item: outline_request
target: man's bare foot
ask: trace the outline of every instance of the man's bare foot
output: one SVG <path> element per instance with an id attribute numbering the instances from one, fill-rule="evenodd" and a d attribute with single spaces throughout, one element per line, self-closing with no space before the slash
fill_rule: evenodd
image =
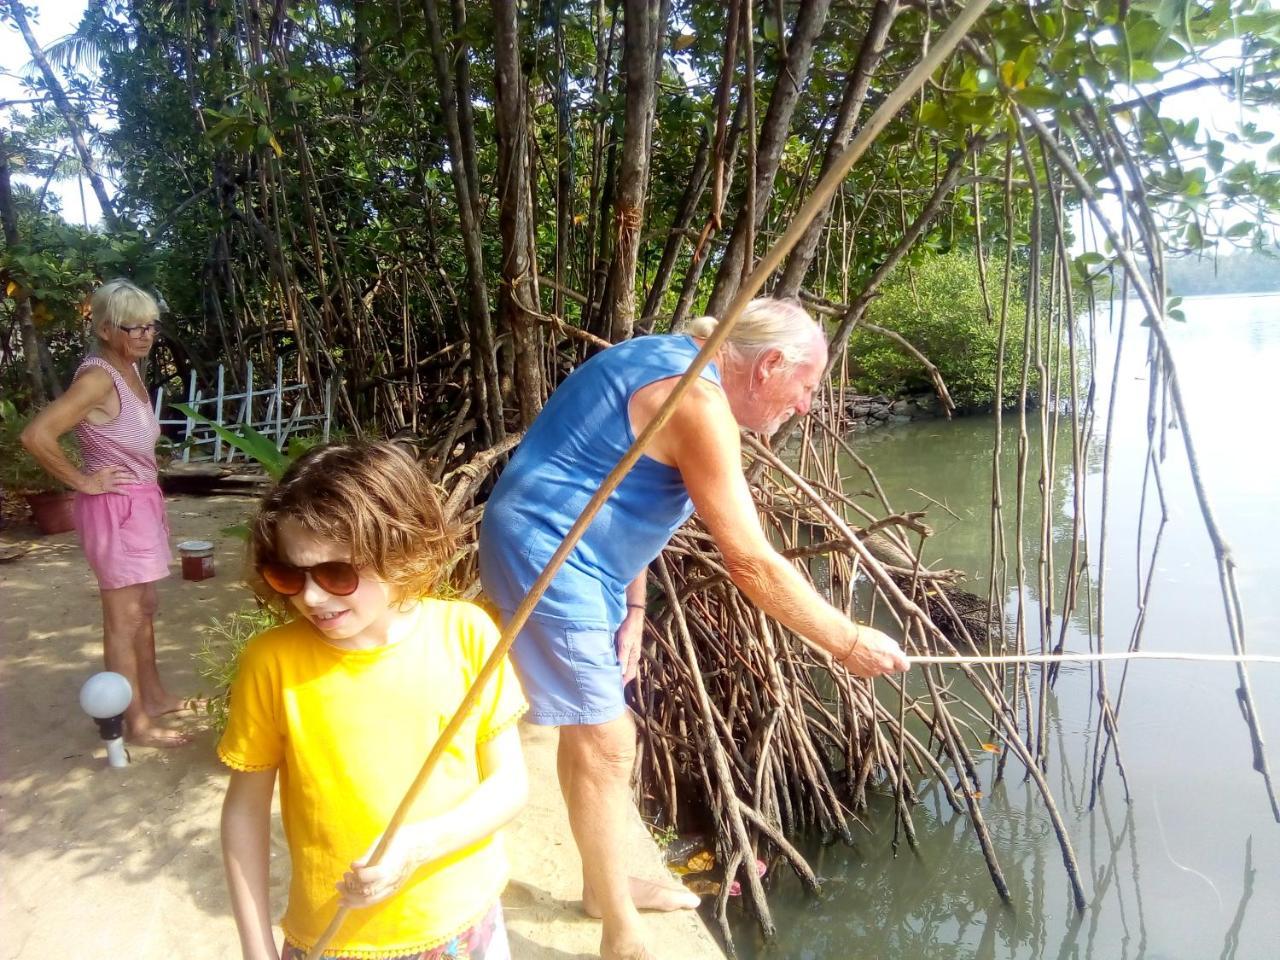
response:
<path id="1" fill-rule="evenodd" d="M 156 702 L 147 702 L 143 704 L 148 716 L 154 719 L 164 716 L 176 716 L 180 717 L 203 716 L 208 712 L 208 698 L 200 697 L 183 698 L 166 694 L 162 699 Z"/>
<path id="2" fill-rule="evenodd" d="M 674 879 L 668 883 L 656 882 L 632 876 L 628 878 L 630 895 L 635 906 L 638 910 L 661 912 L 670 912 L 686 909 L 694 909 L 700 904 L 700 898 Z M 583 910 L 587 915 L 600 920 L 602 916 L 592 892 L 584 888 L 583 901 Z"/>
<path id="3" fill-rule="evenodd" d="M 126 741 L 132 746 L 171 748 L 184 746 L 190 744 L 193 739 L 190 734 L 156 725 L 136 726 L 126 732 Z"/>

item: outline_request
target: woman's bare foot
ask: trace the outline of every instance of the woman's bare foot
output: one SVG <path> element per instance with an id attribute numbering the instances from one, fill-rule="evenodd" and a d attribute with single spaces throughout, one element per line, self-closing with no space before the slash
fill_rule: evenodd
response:
<path id="1" fill-rule="evenodd" d="M 601 960 L 656 960 L 655 955 L 643 946 L 627 950 L 610 950 L 601 946 Z"/>
<path id="2" fill-rule="evenodd" d="M 642 944 L 629 944 L 621 946 L 612 946 L 602 940 L 600 951 L 601 960 L 657 960 L 656 956 Z"/>
<path id="3" fill-rule="evenodd" d="M 179 717 L 202 716 L 206 714 L 209 701 L 206 697 L 195 697 L 183 698 L 167 694 L 159 701 L 154 703 L 148 702 L 143 705 L 148 716 L 154 719 L 164 716 L 175 716 Z"/>
<path id="4" fill-rule="evenodd" d="M 184 746 L 190 744 L 193 739 L 191 735 L 182 731 L 169 729 L 158 725 L 150 724 L 143 725 L 134 724 L 126 732 L 126 741 L 132 746 L 171 748 Z"/>
<path id="5" fill-rule="evenodd" d="M 670 912 L 686 909 L 694 909 L 700 904 L 700 898 L 677 881 L 665 883 L 652 881 L 632 876 L 628 878 L 630 895 L 635 906 L 638 910 L 661 912 Z M 587 915 L 600 920 L 602 916 L 592 892 L 584 888 L 583 901 L 583 910 Z"/>

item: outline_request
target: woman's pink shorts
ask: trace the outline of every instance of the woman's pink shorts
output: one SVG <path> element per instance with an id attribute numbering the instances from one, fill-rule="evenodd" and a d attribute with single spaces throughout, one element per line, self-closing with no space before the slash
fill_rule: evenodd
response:
<path id="1" fill-rule="evenodd" d="M 93 495 L 76 494 L 73 513 L 84 552 L 102 591 L 151 582 L 167 577 L 172 556 L 168 541 L 169 529 L 162 492 L 157 484 L 136 484 L 119 487 L 119 492 Z"/>

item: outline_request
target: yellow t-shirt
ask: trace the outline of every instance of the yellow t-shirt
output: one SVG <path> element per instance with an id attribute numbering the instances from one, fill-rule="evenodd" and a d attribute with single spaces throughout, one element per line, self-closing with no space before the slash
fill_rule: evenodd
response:
<path id="1" fill-rule="evenodd" d="M 390 644 L 376 649 L 345 650 L 327 643 L 307 621 L 295 621 L 264 633 L 246 646 L 232 690 L 229 723 L 217 749 L 222 762 L 240 772 L 279 768 L 282 816 L 292 861 L 288 906 L 281 925 L 289 941 L 306 950 L 316 942 L 340 904 L 334 885 L 378 837 L 500 636 L 492 620 L 474 604 L 425 598 L 404 610 L 393 625 Z M 427 949 L 446 941 L 479 920 L 506 886 L 508 867 L 499 836 L 495 835 L 417 872 L 395 896 L 373 907 L 352 911 L 331 946 L 332 952 L 367 958 L 391 956 Z M 509 661 L 490 682 L 438 765 L 406 823 L 450 809 L 480 782 L 476 747 L 515 722 L 527 707 Z"/>

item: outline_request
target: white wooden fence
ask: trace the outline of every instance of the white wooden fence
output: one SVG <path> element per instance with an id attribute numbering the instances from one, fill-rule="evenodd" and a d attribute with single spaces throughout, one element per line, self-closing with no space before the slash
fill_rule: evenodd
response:
<path id="1" fill-rule="evenodd" d="M 278 450 L 283 450 L 290 436 L 296 433 L 319 432 L 324 440 L 329 440 L 332 413 L 333 385 L 331 380 L 324 383 L 321 411 L 309 410 L 305 384 L 284 382 L 284 360 L 277 358 L 274 382 L 255 387 L 255 368 L 251 360 L 246 362 L 243 393 L 225 393 L 226 369 L 221 363 L 217 369 L 216 392 L 207 398 L 197 386 L 195 370 L 191 371 L 185 403 L 194 411 L 234 432 L 239 425 L 248 424 L 274 442 Z M 165 390 L 163 386 L 156 390 L 154 405 L 155 414 L 162 427 L 181 426 L 182 458 L 184 462 L 207 461 L 231 463 L 236 456 L 243 456 L 207 425 L 177 411 L 178 416 L 167 419 L 160 417 L 165 407 Z"/>

